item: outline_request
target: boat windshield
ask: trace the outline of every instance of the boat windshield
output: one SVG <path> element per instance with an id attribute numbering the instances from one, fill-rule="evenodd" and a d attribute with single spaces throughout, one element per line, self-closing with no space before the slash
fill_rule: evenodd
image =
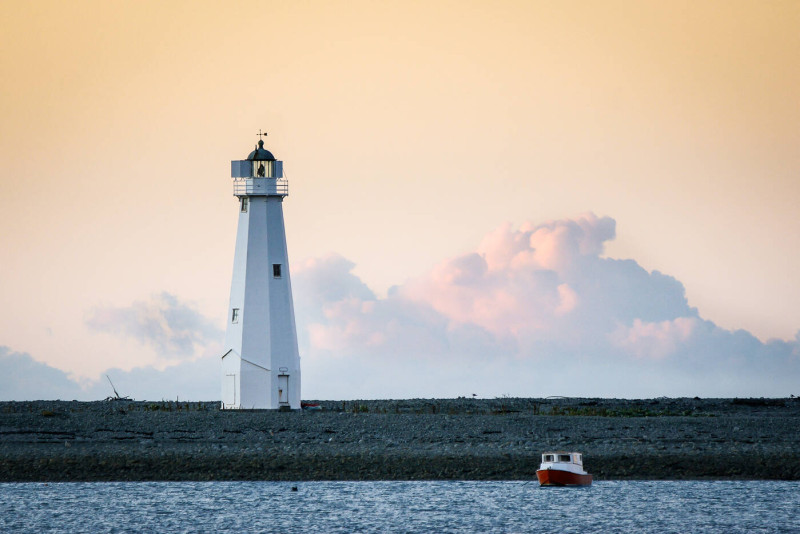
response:
<path id="1" fill-rule="evenodd" d="M 571 456 L 568 454 L 559 454 L 558 457 L 558 461 L 561 462 L 571 462 Z"/>

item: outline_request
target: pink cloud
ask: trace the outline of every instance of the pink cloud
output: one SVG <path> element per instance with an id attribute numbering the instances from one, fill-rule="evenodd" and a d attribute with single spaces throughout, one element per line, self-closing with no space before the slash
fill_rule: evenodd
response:
<path id="1" fill-rule="evenodd" d="M 485 237 L 476 251 L 441 263 L 427 275 L 412 281 L 401 289 L 401 294 L 410 300 L 427 304 L 453 321 L 478 325 L 498 335 L 514 335 L 553 331 L 566 315 L 581 305 L 580 294 L 568 283 L 582 267 L 581 258 L 597 258 L 604 248 L 604 242 L 614 237 L 614 219 L 588 214 L 573 220 L 553 221 L 540 225 L 527 224 L 515 231 L 510 225 L 504 225 Z"/>
<path id="2" fill-rule="evenodd" d="M 597 256 L 603 253 L 605 242 L 615 237 L 615 221 L 608 217 L 599 218 L 591 212 L 574 219 L 550 221 L 540 224 L 526 223 L 515 231 L 509 223 L 486 235 L 478 248 L 478 253 L 484 257 L 490 270 L 494 271 L 507 270 L 543 269 L 561 271 L 572 266 L 580 256 Z"/>

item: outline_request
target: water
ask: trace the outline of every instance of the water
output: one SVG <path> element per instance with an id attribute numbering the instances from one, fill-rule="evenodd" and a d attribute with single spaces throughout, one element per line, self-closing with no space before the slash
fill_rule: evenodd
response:
<path id="1" fill-rule="evenodd" d="M 751 481 L 601 481 L 588 488 L 540 488 L 535 482 L 435 482 L 297 482 L 61 483 L 22 483 L 0 484 L 0 532 L 310 532 L 342 533 L 361 532 L 504 532 L 513 533 L 572 532 L 680 533 L 737 532 L 800 532 L 800 482 Z"/>

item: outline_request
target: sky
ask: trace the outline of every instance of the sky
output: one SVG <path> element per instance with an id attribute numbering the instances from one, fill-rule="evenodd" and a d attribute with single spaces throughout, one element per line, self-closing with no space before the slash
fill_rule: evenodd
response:
<path id="1" fill-rule="evenodd" d="M 794 2 L 520 1 L 176 2 L 9 1 L 0 7 L 0 399 L 103 398 L 112 393 L 103 375 L 111 376 L 121 393 L 141 399 L 219 399 L 219 359 L 227 313 L 237 216 L 228 162 L 248 156 L 261 129 L 270 133 L 265 144 L 284 163 L 291 190 L 284 207 L 306 398 L 494 396 L 786 396 L 800 393 L 800 98 L 800 4 Z"/>

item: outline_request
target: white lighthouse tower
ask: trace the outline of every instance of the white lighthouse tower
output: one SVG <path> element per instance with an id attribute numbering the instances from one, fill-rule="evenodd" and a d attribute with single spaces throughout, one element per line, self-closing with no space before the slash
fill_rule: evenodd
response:
<path id="1" fill-rule="evenodd" d="M 300 366 L 283 213 L 283 200 L 288 194 L 288 182 L 283 177 L 283 162 L 277 160 L 264 146 L 263 140 L 259 140 L 257 148 L 244 160 L 231 162 L 234 195 L 239 199 L 239 216 L 224 353 L 222 357 L 222 409 L 300 409 Z"/>

